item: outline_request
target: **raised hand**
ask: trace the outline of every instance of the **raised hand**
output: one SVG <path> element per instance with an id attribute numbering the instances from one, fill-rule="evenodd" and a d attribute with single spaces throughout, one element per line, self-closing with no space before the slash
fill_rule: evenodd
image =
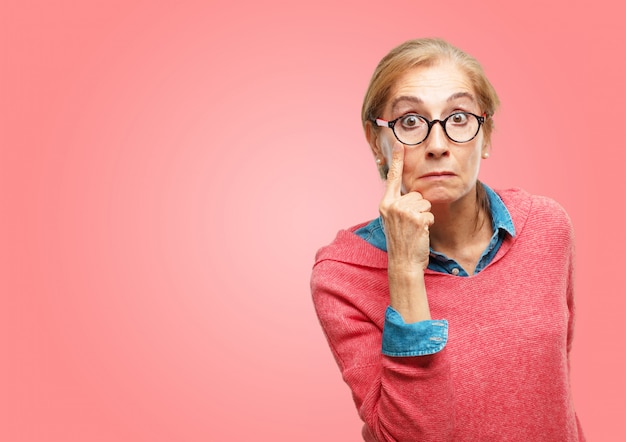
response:
<path id="1" fill-rule="evenodd" d="M 431 204 L 418 191 L 412 191 L 402 194 L 402 180 L 404 161 L 404 146 L 396 141 L 392 151 L 392 162 L 388 173 L 386 190 L 379 207 L 385 230 L 388 254 L 388 272 L 390 304 L 403 318 L 408 323 L 431 319 L 424 281 L 424 269 L 428 266 L 429 252 L 429 226 L 434 223 L 434 215 L 430 212 Z"/>
<path id="2" fill-rule="evenodd" d="M 430 212 L 431 204 L 418 191 L 411 191 L 402 195 L 402 180 L 404 161 L 404 146 L 397 141 L 393 147 L 391 164 L 387 178 L 386 190 L 379 207 L 384 223 L 390 265 L 394 265 L 395 270 L 404 270 L 408 271 L 423 270 L 427 267 L 429 255 L 429 226 L 434 223 L 434 215 Z"/>

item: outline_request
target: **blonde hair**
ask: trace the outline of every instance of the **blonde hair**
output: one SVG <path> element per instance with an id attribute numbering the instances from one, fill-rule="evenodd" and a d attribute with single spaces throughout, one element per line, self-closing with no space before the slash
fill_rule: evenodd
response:
<path id="1" fill-rule="evenodd" d="M 453 62 L 464 71 L 473 87 L 480 108 L 486 115 L 486 120 L 483 126 L 485 140 L 489 144 L 493 127 L 493 116 L 500 102 L 495 90 L 487 78 L 481 66 L 475 58 L 445 41 L 437 38 L 421 38 L 407 41 L 393 49 L 380 61 L 373 74 L 364 98 L 361 113 L 363 127 L 380 117 L 389 97 L 390 92 L 398 79 L 408 70 L 415 68 L 432 66 L 443 60 L 449 60 Z M 387 166 L 378 167 L 382 177 L 386 179 Z M 377 126 L 372 124 L 373 130 L 379 130 Z"/>

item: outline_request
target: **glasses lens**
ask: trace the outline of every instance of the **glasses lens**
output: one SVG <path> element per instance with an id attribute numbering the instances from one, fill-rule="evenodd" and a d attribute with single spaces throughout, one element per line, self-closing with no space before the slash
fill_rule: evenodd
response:
<path id="1" fill-rule="evenodd" d="M 447 135 L 455 142 L 467 142 L 476 136 L 479 128 L 479 120 L 472 114 L 460 112 L 451 115 L 446 119 L 445 126 Z"/>
<path id="2" fill-rule="evenodd" d="M 428 122 L 422 117 L 416 114 L 407 114 L 397 120 L 394 126 L 394 131 L 398 139 L 404 144 L 411 145 L 420 143 L 425 139 L 428 133 Z"/>

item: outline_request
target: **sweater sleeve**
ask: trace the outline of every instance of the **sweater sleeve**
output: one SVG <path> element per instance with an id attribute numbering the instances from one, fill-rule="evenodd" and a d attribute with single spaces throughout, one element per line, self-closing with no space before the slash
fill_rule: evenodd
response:
<path id="1" fill-rule="evenodd" d="M 567 260 L 566 265 L 566 298 L 568 315 L 566 345 L 568 376 L 571 371 L 570 360 L 570 356 L 574 335 L 576 309 L 575 304 L 575 236 L 572 222 L 569 216 L 562 206 L 553 200 L 540 197 L 535 197 L 535 205 L 544 205 L 552 220 L 559 220 L 555 224 L 559 228 L 551 233 L 555 237 L 559 237 L 563 242 L 563 248 Z M 577 432 L 578 442 L 585 442 L 586 438 L 577 415 L 575 417 Z"/>
<path id="2" fill-rule="evenodd" d="M 568 259 L 569 257 L 567 281 L 567 288 L 566 292 L 569 317 L 568 318 L 567 341 L 566 343 L 568 370 L 571 371 L 570 360 L 570 353 L 572 348 L 572 344 L 574 336 L 575 316 L 575 297 L 574 293 L 575 279 L 575 246 L 573 226 L 569 217 L 563 209 L 564 218 L 565 217 L 569 250 Z M 576 415 L 576 423 L 578 434 L 578 441 L 583 442 L 586 440 L 578 415 Z"/>
<path id="3" fill-rule="evenodd" d="M 381 352 L 382 340 L 382 330 L 388 297 L 381 299 L 380 292 L 384 290 L 370 272 L 357 265 L 329 260 L 322 260 L 314 266 L 311 284 L 314 302 L 318 317 L 344 380 L 349 386 L 361 419 L 365 422 L 363 433 L 365 440 L 376 441 L 443 441 L 451 439 L 454 431 L 454 397 L 446 348 L 436 353 L 423 356 L 398 357 L 385 355 Z"/>
<path id="4" fill-rule="evenodd" d="M 568 362 L 571 349 L 574 335 L 575 315 L 575 301 L 574 297 L 575 275 L 575 246 L 573 226 L 569 217 L 565 211 L 562 209 L 567 231 L 568 260 L 567 289 L 566 288 L 567 303 L 569 315 L 568 322 L 567 344 Z"/>

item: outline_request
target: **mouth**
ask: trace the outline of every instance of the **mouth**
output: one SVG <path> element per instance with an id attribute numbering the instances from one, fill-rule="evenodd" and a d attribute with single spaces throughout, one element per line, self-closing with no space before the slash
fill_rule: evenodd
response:
<path id="1" fill-rule="evenodd" d="M 420 179 L 425 178 L 435 179 L 440 178 L 447 178 L 455 176 L 455 174 L 451 172 L 445 171 L 437 171 L 435 172 L 430 172 L 421 176 L 420 175 Z"/>

